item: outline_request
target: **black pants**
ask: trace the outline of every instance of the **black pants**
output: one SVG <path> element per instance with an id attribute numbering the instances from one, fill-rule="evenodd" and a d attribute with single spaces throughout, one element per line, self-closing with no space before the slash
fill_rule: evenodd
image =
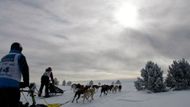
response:
<path id="1" fill-rule="evenodd" d="M 49 84 L 49 77 L 47 76 L 42 76 L 41 79 L 41 86 L 40 87 L 38 96 L 41 96 L 44 85 L 45 87 L 45 96 L 49 96 L 49 88 L 48 90 Z"/>
<path id="2" fill-rule="evenodd" d="M 20 94 L 19 89 L 15 88 L 0 88 L 0 107 L 19 107 Z"/>

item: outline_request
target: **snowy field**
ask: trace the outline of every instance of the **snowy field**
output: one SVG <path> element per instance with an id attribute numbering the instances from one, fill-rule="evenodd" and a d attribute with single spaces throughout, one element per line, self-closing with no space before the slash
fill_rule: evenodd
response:
<path id="1" fill-rule="evenodd" d="M 81 98 L 79 99 L 79 103 L 71 103 L 72 98 L 73 99 L 74 94 L 70 87 L 68 86 L 59 86 L 60 89 L 66 90 L 64 94 L 60 96 L 56 96 L 48 98 L 43 99 L 38 97 L 35 97 L 37 103 L 44 104 L 47 102 L 50 104 L 53 103 L 63 103 L 69 101 L 71 101 L 70 102 L 63 105 L 60 107 L 189 107 L 190 105 L 190 90 L 182 91 L 172 91 L 160 93 L 152 93 L 152 94 L 140 91 L 137 91 L 134 86 L 134 81 L 130 80 L 121 80 L 122 86 L 122 90 L 121 92 L 113 93 L 109 93 L 108 95 L 104 95 L 100 97 L 100 90 L 96 92 L 94 99 L 92 102 L 85 101 L 84 104 Z M 111 82 L 113 81 L 99 81 L 103 84 L 106 84 L 111 85 Z M 30 103 L 31 101 L 31 100 L 29 96 L 25 95 L 25 96 Z M 22 96 L 21 101 L 25 102 L 26 101 L 22 94 Z M 85 82 L 82 84 L 86 84 Z"/>

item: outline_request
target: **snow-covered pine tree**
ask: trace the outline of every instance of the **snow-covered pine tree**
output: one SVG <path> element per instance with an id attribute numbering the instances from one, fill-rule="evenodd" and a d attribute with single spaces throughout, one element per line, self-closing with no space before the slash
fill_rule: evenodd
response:
<path id="1" fill-rule="evenodd" d="M 72 84 L 71 80 L 70 82 L 69 80 L 67 83 L 67 86 L 71 86 Z"/>
<path id="2" fill-rule="evenodd" d="M 145 67 L 145 69 L 144 67 L 141 71 L 141 77 L 143 78 L 138 78 L 136 82 L 135 80 L 135 86 L 137 89 L 138 90 L 145 89 L 149 90 L 153 92 L 160 92 L 165 91 L 165 86 L 163 80 L 163 72 L 160 67 L 156 64 L 155 65 L 152 61 L 148 61 Z"/>
<path id="3" fill-rule="evenodd" d="M 176 90 L 178 90 L 189 89 L 190 87 L 190 65 L 184 58 L 182 59 L 177 61 L 175 60 L 174 59 L 173 64 L 170 65 L 169 68 L 167 77 L 165 82 L 168 87 L 173 88 Z"/>
<path id="4" fill-rule="evenodd" d="M 95 83 L 91 80 L 88 85 L 89 85 L 91 86 Z"/>
<path id="5" fill-rule="evenodd" d="M 134 82 L 135 86 L 138 91 L 143 90 L 145 87 L 143 79 L 138 77 L 137 79 L 138 80 Z"/>
<path id="6" fill-rule="evenodd" d="M 121 81 L 119 80 L 118 79 L 115 83 L 115 84 L 120 85 L 121 85 Z"/>
<path id="7" fill-rule="evenodd" d="M 116 82 L 112 81 L 111 85 L 114 85 L 115 83 Z"/>
<path id="8" fill-rule="evenodd" d="M 59 82 L 57 78 L 54 78 L 54 85 L 59 85 Z"/>
<path id="9" fill-rule="evenodd" d="M 66 86 L 66 80 L 63 80 L 62 85 L 62 86 Z"/>

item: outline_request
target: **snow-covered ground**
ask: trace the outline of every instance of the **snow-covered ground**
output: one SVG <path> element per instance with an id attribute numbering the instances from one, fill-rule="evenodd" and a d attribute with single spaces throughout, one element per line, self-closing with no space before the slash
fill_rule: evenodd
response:
<path id="1" fill-rule="evenodd" d="M 62 106 L 63 107 L 189 107 L 190 105 L 190 90 L 182 91 L 172 91 L 160 93 L 152 93 L 152 94 L 141 91 L 137 91 L 134 86 L 134 84 L 132 80 L 121 80 L 122 85 L 123 87 L 121 92 L 113 93 L 111 93 L 106 96 L 102 95 L 104 96 L 99 97 L 100 93 L 100 91 L 96 92 L 94 99 L 92 102 L 87 102 L 83 103 L 82 99 L 79 99 L 79 103 L 72 103 L 70 102 Z M 45 104 L 45 101 L 49 103 L 49 104 L 54 103 L 63 103 L 69 101 L 71 101 L 74 95 L 74 94 L 70 87 L 66 86 L 59 86 L 61 89 L 66 90 L 64 94 L 61 96 L 52 97 L 44 99 L 37 97 L 36 98 L 37 103 L 44 104 Z M 111 84 L 112 81 L 101 81 L 102 84 Z M 25 95 L 26 96 L 28 101 L 31 102 L 31 101 L 30 97 Z M 21 100 L 24 102 L 25 102 L 25 100 L 23 96 L 22 96 Z"/>

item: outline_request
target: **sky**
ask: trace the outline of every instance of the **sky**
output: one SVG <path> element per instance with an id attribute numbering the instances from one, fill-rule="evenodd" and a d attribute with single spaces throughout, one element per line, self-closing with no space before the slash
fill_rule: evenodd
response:
<path id="1" fill-rule="evenodd" d="M 14 42 L 20 42 L 23 47 L 23 52 L 30 68 L 30 75 L 31 81 L 40 81 L 41 76 L 47 67 L 52 67 L 54 76 L 61 80 L 91 80 L 136 78 L 140 74 L 140 70 L 145 66 L 146 62 L 151 60 L 156 63 L 167 73 L 167 69 L 173 60 L 177 60 L 184 58 L 190 61 L 190 22 L 189 16 L 190 16 L 189 0 L 0 0 L 0 39 L 1 43 L 0 48 L 0 57 L 2 57 L 10 51 L 10 45 Z"/>

